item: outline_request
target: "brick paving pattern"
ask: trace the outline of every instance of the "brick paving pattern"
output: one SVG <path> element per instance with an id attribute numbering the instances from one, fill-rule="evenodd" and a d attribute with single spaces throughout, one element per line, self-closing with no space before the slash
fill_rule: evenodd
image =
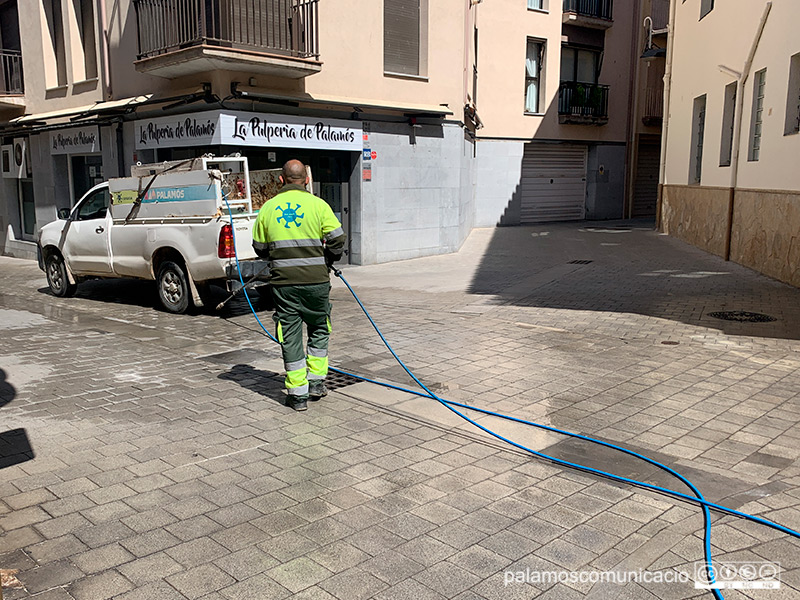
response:
<path id="1" fill-rule="evenodd" d="M 156 309 L 153 284 L 133 281 L 88 281 L 71 300 L 49 296 L 43 275 L 32 262 L 0 258 L 0 415 L 0 569 L 15 569 L 22 586 L 3 589 L 4 598 L 73 599 L 442 599 L 659 599 L 712 597 L 689 583 L 506 582 L 507 572 L 677 570 L 691 573 L 702 556 L 702 513 L 686 503 L 536 460 L 479 432 L 433 401 L 363 383 L 341 387 L 300 415 L 283 405 L 280 353 L 261 333 L 243 301 L 234 302 L 221 314 L 168 315 Z M 708 498 L 798 529 L 800 517 L 800 292 L 635 224 L 562 225 L 476 230 L 458 254 L 343 270 L 399 354 L 426 384 L 445 397 L 618 443 L 657 459 L 689 476 Z M 800 598 L 800 541 L 732 517 L 715 516 L 712 542 L 716 559 L 780 562 L 782 590 L 726 591 L 726 598 Z M 341 283 L 334 282 L 333 364 L 362 375 L 411 386 Z M 476 420 L 542 452 L 681 490 L 669 477 L 630 458 L 551 434 L 477 415 Z M 747 310 L 777 317 L 770 323 L 725 323 L 707 315 L 718 310 Z M 19 456 L 27 439 L 35 456 Z"/>

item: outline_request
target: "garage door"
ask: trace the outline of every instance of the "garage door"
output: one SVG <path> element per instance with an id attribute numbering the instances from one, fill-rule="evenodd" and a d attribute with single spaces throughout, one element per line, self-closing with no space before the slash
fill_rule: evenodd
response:
<path id="1" fill-rule="evenodd" d="M 585 217 L 586 164 L 586 146 L 538 144 L 531 143 L 526 145 L 523 157 L 521 189 L 521 214 L 520 223 L 525 224 L 538 223 L 550 221 L 581 220 Z"/>
<path id="2" fill-rule="evenodd" d="M 638 151 L 637 168 L 634 186 L 634 194 L 632 210 L 632 218 L 655 217 L 656 210 L 660 164 L 660 145 L 652 143 L 640 143 Z"/>

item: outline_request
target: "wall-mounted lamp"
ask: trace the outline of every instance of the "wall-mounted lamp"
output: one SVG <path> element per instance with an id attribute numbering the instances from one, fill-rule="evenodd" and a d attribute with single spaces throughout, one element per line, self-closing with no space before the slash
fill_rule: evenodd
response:
<path id="1" fill-rule="evenodd" d="M 648 15 L 644 20 L 643 25 L 647 32 L 647 41 L 643 54 L 639 57 L 647 61 L 666 56 L 666 49 L 660 47 L 654 44 L 652 39 L 654 34 L 668 33 L 668 28 L 654 30 L 653 25 L 652 18 Z"/>

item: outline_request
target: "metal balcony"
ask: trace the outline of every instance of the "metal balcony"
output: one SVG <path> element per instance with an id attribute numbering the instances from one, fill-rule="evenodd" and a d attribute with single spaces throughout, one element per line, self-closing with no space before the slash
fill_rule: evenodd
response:
<path id="1" fill-rule="evenodd" d="M 563 0 L 563 8 L 562 23 L 586 27 L 596 29 L 606 29 L 612 27 L 612 14 L 613 0 Z"/>
<path id="2" fill-rule="evenodd" d="M 215 70 L 236 70 L 295 78 L 306 76 L 320 71 L 318 33 L 318 0 L 133 0 L 137 18 L 139 53 L 135 64 L 138 71 L 169 78 Z"/>
<path id="3" fill-rule="evenodd" d="M 559 123 L 566 124 L 597 125 L 605 125 L 608 121 L 608 102 L 609 86 L 605 85 L 571 82 L 562 82 L 559 89 L 559 100 L 558 105 Z"/>
<path id="4" fill-rule="evenodd" d="M 24 94 L 24 83 L 22 67 L 22 59 L 21 52 L 16 50 L 0 49 L 0 67 L 2 75 L 0 77 L 0 95 L 20 95 Z"/>
<path id="5" fill-rule="evenodd" d="M 663 100 L 664 88 L 662 84 L 650 87 L 649 85 L 645 90 L 642 117 L 643 124 L 647 126 L 660 126 L 663 121 Z"/>

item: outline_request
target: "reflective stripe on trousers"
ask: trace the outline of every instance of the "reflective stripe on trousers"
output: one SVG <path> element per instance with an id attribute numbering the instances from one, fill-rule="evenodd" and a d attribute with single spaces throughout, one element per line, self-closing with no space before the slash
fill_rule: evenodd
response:
<path id="1" fill-rule="evenodd" d="M 328 353 L 327 349 L 314 348 L 309 345 L 307 358 L 308 376 L 308 380 L 320 380 L 324 379 L 328 371 Z"/>

